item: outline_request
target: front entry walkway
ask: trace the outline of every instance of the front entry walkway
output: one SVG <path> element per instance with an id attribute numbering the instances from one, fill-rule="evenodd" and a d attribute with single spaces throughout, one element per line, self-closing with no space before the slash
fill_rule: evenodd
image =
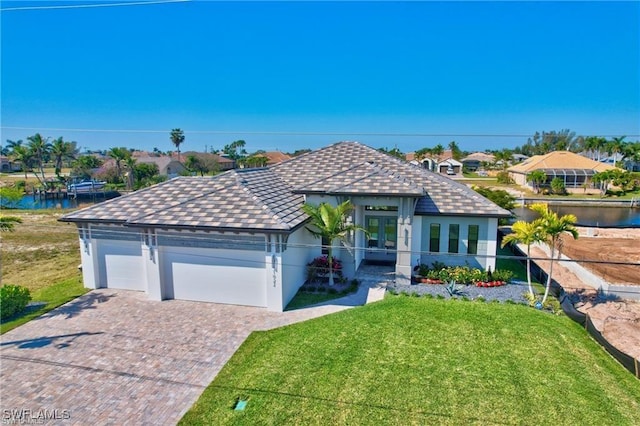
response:
<path id="1" fill-rule="evenodd" d="M 149 301 L 143 292 L 101 289 L 92 291 L 71 302 L 3 335 L 0 344 L 1 407 L 6 422 L 23 417 L 22 423 L 36 422 L 37 416 L 58 416 L 50 424 L 133 424 L 174 425 L 184 415 L 250 333 L 255 330 L 267 330 L 349 308 L 345 306 L 319 306 L 281 313 L 270 312 L 261 308 L 172 300 L 159 302 Z"/>

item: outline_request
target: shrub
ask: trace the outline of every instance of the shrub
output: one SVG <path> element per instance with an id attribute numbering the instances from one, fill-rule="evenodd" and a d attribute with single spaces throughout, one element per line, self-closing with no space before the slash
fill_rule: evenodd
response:
<path id="1" fill-rule="evenodd" d="M 513 184 L 514 180 L 510 177 L 508 172 L 506 171 L 501 171 L 496 174 L 497 181 L 498 183 L 505 184 Z"/>
<path id="2" fill-rule="evenodd" d="M 511 270 L 495 270 L 492 274 L 493 280 L 497 281 L 501 281 L 508 282 L 513 278 L 514 274 Z"/>
<path id="3" fill-rule="evenodd" d="M 567 192 L 566 191 L 565 185 L 563 179 L 556 177 L 551 182 L 551 188 L 553 193 L 556 194 L 563 195 Z"/>
<path id="4" fill-rule="evenodd" d="M 1 313 L 0 318 L 5 319 L 11 317 L 23 311 L 31 299 L 30 291 L 25 287 L 13 285 L 6 285 L 0 288 L 0 309 Z"/>

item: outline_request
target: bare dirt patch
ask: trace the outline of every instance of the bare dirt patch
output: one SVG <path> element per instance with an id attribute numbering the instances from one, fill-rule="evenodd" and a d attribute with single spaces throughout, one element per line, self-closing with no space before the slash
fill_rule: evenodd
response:
<path id="1" fill-rule="evenodd" d="M 586 285 L 574 274 L 563 266 L 561 262 L 556 262 L 554 266 L 553 277 L 568 293 L 572 293 L 572 299 L 576 301 L 576 308 L 589 316 L 596 327 L 612 345 L 631 356 L 640 359 L 640 302 L 627 300 L 613 300 L 600 298 L 594 289 Z M 604 263 L 591 263 L 579 262 L 580 265 L 613 284 L 640 285 L 640 229 L 609 229 L 579 228 L 580 239 L 565 238 L 562 252 L 571 259 L 582 260 L 616 261 L 638 263 L 638 265 L 608 265 Z M 546 254 L 538 248 L 532 248 L 532 257 L 545 258 Z M 536 261 L 541 268 L 548 272 L 549 261 Z"/>
<path id="2" fill-rule="evenodd" d="M 580 228 L 580 239 L 564 238 L 562 250 L 563 254 L 574 260 L 600 261 L 604 263 L 579 262 L 581 266 L 610 283 L 617 284 L 640 285 L 640 230 L 605 230 Z M 605 262 L 626 262 L 635 264 L 611 264 Z"/>

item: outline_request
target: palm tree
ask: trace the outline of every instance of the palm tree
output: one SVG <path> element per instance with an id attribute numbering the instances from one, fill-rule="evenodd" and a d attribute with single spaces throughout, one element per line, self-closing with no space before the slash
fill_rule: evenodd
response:
<path id="1" fill-rule="evenodd" d="M 33 165 L 34 161 L 34 157 L 31 151 L 27 147 L 20 145 L 13 147 L 11 156 L 15 162 L 21 162 L 21 168 L 24 173 L 25 177 L 25 182 L 27 179 L 27 172 L 32 170 Z"/>
<path id="2" fill-rule="evenodd" d="M 462 152 L 455 141 L 451 141 L 448 145 L 448 148 L 451 150 L 452 156 L 455 160 L 459 160 L 462 156 Z"/>
<path id="3" fill-rule="evenodd" d="M 172 129 L 170 134 L 170 138 L 172 142 L 176 147 L 178 154 L 178 161 L 180 161 L 180 145 L 184 142 L 185 138 L 184 133 L 180 128 L 176 128 Z"/>
<path id="4" fill-rule="evenodd" d="M 9 156 L 13 153 L 13 150 L 17 147 L 22 146 L 23 141 L 19 140 L 15 141 L 7 139 L 5 145 L 2 150 L 2 155 L 6 155 Z"/>
<path id="5" fill-rule="evenodd" d="M 542 183 L 546 182 L 547 178 L 547 175 L 541 170 L 535 170 L 533 171 L 527 175 L 527 181 L 533 182 L 532 183 L 537 194 L 539 192 L 540 186 Z"/>
<path id="6" fill-rule="evenodd" d="M 559 217 L 557 213 L 550 210 L 547 204 L 541 203 L 537 203 L 530 206 L 530 209 L 540 214 L 539 224 L 541 232 L 545 239 L 545 243 L 550 247 L 550 262 L 549 271 L 546 284 L 545 292 L 541 303 L 544 304 L 548 296 L 551 284 L 554 261 L 555 253 L 556 249 L 560 250 L 560 244 L 562 240 L 562 236 L 566 233 L 571 235 L 574 239 L 578 239 L 578 233 L 574 225 L 577 221 L 576 215 L 569 214 Z"/>
<path id="7" fill-rule="evenodd" d="M 307 228 L 315 238 L 321 238 L 328 241 L 327 254 L 327 259 L 329 266 L 329 286 L 334 285 L 333 268 L 333 248 L 332 243 L 336 239 L 343 243 L 347 243 L 349 234 L 358 230 L 367 231 L 361 227 L 351 223 L 347 223 L 347 219 L 350 215 L 354 208 L 351 202 L 348 200 L 334 207 L 327 203 L 322 203 L 317 206 L 306 203 L 302 206 L 302 210 L 310 217 L 310 224 L 313 228 Z"/>
<path id="8" fill-rule="evenodd" d="M 136 159 L 131 156 L 129 156 L 124 159 L 128 172 L 127 173 L 127 189 L 132 190 L 133 190 L 135 183 L 135 171 Z"/>
<path id="9" fill-rule="evenodd" d="M 35 162 L 39 169 L 41 173 L 42 178 L 41 183 L 45 184 L 44 183 L 45 178 L 44 167 L 45 157 L 48 156 L 51 145 L 48 141 L 48 138 L 44 138 L 41 134 L 37 133 L 36 134 L 27 138 L 29 142 L 29 148 L 33 155 Z"/>
<path id="10" fill-rule="evenodd" d="M 546 241 L 541 228 L 541 223 L 538 219 L 531 222 L 517 221 L 511 226 L 512 233 L 504 237 L 502 241 L 502 248 L 509 243 L 521 243 L 527 245 L 527 278 L 529 293 L 534 296 L 531 279 L 531 258 L 530 251 L 531 245 L 537 243 Z"/>
<path id="11" fill-rule="evenodd" d="M 50 153 L 54 157 L 55 161 L 55 173 L 59 176 L 61 171 L 64 160 L 70 160 L 75 159 L 77 149 L 75 147 L 75 142 L 68 142 L 63 140 L 63 137 L 59 137 L 51 143 Z"/>
<path id="12" fill-rule="evenodd" d="M 121 166 L 122 162 L 127 160 L 127 158 L 131 157 L 131 152 L 127 148 L 123 147 L 115 147 L 108 150 L 108 155 L 115 160 L 116 170 L 117 175 L 118 179 L 121 179 L 121 172 L 122 174 Z"/>

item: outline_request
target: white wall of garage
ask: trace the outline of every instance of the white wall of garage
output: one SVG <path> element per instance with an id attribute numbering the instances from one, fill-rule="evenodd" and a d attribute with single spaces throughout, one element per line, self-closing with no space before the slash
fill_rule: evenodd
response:
<path id="1" fill-rule="evenodd" d="M 307 264 L 313 260 L 313 258 L 321 255 L 320 241 L 314 238 L 309 231 L 302 227 L 290 235 L 288 239 L 287 248 L 282 255 L 282 287 L 283 309 L 288 304 L 295 295 L 298 290 L 305 282 L 307 273 Z"/>

